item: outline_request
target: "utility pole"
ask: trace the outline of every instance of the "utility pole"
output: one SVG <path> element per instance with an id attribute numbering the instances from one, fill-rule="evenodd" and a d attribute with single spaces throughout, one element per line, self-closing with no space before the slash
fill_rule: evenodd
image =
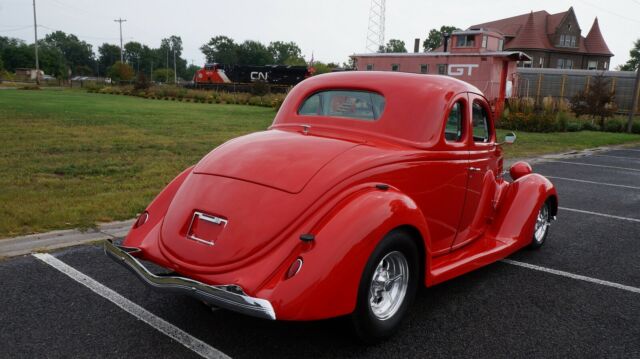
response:
<path id="1" fill-rule="evenodd" d="M 176 55 L 175 48 L 173 48 L 173 53 L 174 71 L 174 84 L 177 84 L 177 74 L 176 59 Z"/>
<path id="2" fill-rule="evenodd" d="M 168 74 L 169 76 L 168 70 L 169 72 L 169 66 L 168 68 L 169 60 L 169 47 L 167 47 L 166 65 L 166 70 L 165 83 L 168 83 L 169 81 Z"/>
<path id="3" fill-rule="evenodd" d="M 153 82 L 153 61 L 151 61 L 150 68 L 150 82 Z"/>
<path id="4" fill-rule="evenodd" d="M 124 63 L 123 58 L 123 47 L 122 28 L 122 23 L 127 21 L 126 19 L 122 19 L 120 18 L 113 21 L 119 23 L 120 35 L 120 62 L 123 63 Z"/>
<path id="5" fill-rule="evenodd" d="M 36 76 L 36 84 L 40 85 L 39 70 L 38 45 L 37 26 L 36 11 L 36 5 L 35 0 L 33 0 L 33 9 L 34 25 L 34 29 L 35 45 L 34 43 L 35 50 L 35 54 Z"/>
<path id="6" fill-rule="evenodd" d="M 632 104 L 628 117 L 627 130 L 628 134 L 632 132 L 633 120 L 635 110 L 638 108 L 638 103 L 640 95 L 640 64 L 638 64 L 638 68 L 636 70 L 636 76 L 634 89 L 633 93 Z"/>

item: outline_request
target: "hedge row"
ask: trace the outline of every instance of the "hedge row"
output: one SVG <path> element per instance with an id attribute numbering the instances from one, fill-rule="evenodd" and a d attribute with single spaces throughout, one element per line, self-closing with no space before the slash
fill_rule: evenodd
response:
<path id="1" fill-rule="evenodd" d="M 254 95 L 247 93 L 235 93 L 199 90 L 191 90 L 177 87 L 163 86 L 157 86 L 146 89 L 136 89 L 132 86 L 109 86 L 100 88 L 96 87 L 88 88 L 87 92 L 94 93 L 135 96 L 150 99 L 215 104 L 235 104 L 279 108 L 283 101 L 285 96 L 284 94 L 267 94 L 262 96 Z"/>

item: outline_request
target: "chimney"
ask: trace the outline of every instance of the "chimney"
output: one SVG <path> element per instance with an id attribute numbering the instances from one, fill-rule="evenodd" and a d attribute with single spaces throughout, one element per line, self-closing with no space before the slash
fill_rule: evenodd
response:
<path id="1" fill-rule="evenodd" d="M 420 40 L 419 38 L 415 38 L 414 43 L 414 53 L 418 53 L 419 52 L 420 44 Z"/>
<path id="2" fill-rule="evenodd" d="M 444 51 L 442 52 L 447 52 L 448 48 L 448 44 L 450 36 L 450 34 L 448 33 L 442 33 L 444 47 Z"/>

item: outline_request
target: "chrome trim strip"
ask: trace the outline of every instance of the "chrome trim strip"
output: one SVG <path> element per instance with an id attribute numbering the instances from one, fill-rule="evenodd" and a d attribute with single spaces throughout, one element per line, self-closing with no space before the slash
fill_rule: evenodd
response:
<path id="1" fill-rule="evenodd" d="M 105 253 L 117 262 L 134 273 L 146 284 L 155 289 L 162 291 L 169 291 L 187 294 L 219 307 L 260 318 L 275 320 L 276 315 L 271 304 L 268 300 L 247 296 L 238 285 L 223 285 L 213 286 L 188 278 L 176 276 L 158 276 L 152 273 L 136 258 L 130 254 L 140 252 L 140 249 L 115 245 L 111 240 L 105 240 L 104 245 Z"/>

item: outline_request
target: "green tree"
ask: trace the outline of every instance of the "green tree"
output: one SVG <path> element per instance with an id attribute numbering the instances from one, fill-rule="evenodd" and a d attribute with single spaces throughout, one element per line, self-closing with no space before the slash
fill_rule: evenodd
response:
<path id="1" fill-rule="evenodd" d="M 586 90 L 580 92 L 573 97 L 571 101 L 571 107 L 576 116 L 588 115 L 599 119 L 599 125 L 601 130 L 605 130 L 605 124 L 606 118 L 613 116 L 616 110 L 614 99 L 615 94 L 611 89 L 609 81 L 602 73 L 594 77 L 589 86 Z"/>
<path id="2" fill-rule="evenodd" d="M 187 67 L 184 78 L 187 80 L 192 80 L 195 74 L 200 68 L 200 66 L 194 65 L 192 64 Z"/>
<path id="3" fill-rule="evenodd" d="M 314 74 L 317 75 L 330 72 L 334 69 L 338 67 L 339 67 L 339 65 L 335 63 L 328 63 L 326 64 L 322 62 L 318 61 L 314 61 L 312 64 L 312 68 L 314 69 Z"/>
<path id="4" fill-rule="evenodd" d="M 173 69 L 163 68 L 158 68 L 153 71 L 153 80 L 157 82 L 168 83 L 172 83 L 174 79 L 174 73 Z"/>
<path id="5" fill-rule="evenodd" d="M 424 52 L 433 51 L 442 45 L 443 39 L 442 34 L 447 33 L 449 34 L 455 30 L 460 30 L 455 26 L 449 26 L 443 25 L 445 26 L 441 26 L 439 30 L 435 29 L 431 29 L 429 32 L 428 37 L 424 40 L 423 45 Z"/>
<path id="6" fill-rule="evenodd" d="M 127 64 L 118 61 L 109 68 L 108 74 L 111 79 L 115 81 L 129 81 L 133 79 L 135 74 L 133 68 Z"/>
<path id="7" fill-rule="evenodd" d="M 271 42 L 267 48 L 271 55 L 275 64 L 296 65 L 303 65 L 306 63 L 304 59 L 301 54 L 301 49 L 295 42 L 291 42 L 275 41 L 276 42 Z"/>
<path id="8" fill-rule="evenodd" d="M 640 38 L 634 42 L 634 47 L 629 51 L 630 58 L 625 64 L 621 65 L 618 69 L 622 71 L 637 71 L 640 65 Z"/>
<path id="9" fill-rule="evenodd" d="M 92 49 L 92 45 L 80 40 L 74 34 L 67 34 L 61 31 L 56 31 L 45 36 L 43 43 L 51 47 L 59 50 L 63 55 L 62 59 L 67 70 L 66 72 L 71 71 L 72 74 L 76 74 L 77 69 L 85 73 L 87 69 L 92 69 L 94 66 L 94 54 Z"/>
<path id="10" fill-rule="evenodd" d="M 107 69 L 114 65 L 120 58 L 120 48 L 112 44 L 104 43 L 98 48 L 99 56 L 98 60 L 99 66 L 98 75 L 106 75 Z"/>
<path id="11" fill-rule="evenodd" d="M 215 62 L 223 64 L 234 64 L 238 63 L 238 46 L 234 41 L 234 40 L 226 36 L 221 35 L 211 38 L 208 43 L 201 46 L 200 49 L 206 58 L 207 62 Z"/>
<path id="12" fill-rule="evenodd" d="M 261 66 L 274 63 L 274 59 L 269 51 L 266 46 L 261 43 L 257 41 L 247 40 L 238 46 L 238 64 L 243 65 L 252 65 Z"/>
<path id="13" fill-rule="evenodd" d="M 390 39 L 385 46 L 383 51 L 381 52 L 392 53 L 406 53 L 407 51 L 406 47 L 405 46 L 405 42 L 397 39 Z"/>

